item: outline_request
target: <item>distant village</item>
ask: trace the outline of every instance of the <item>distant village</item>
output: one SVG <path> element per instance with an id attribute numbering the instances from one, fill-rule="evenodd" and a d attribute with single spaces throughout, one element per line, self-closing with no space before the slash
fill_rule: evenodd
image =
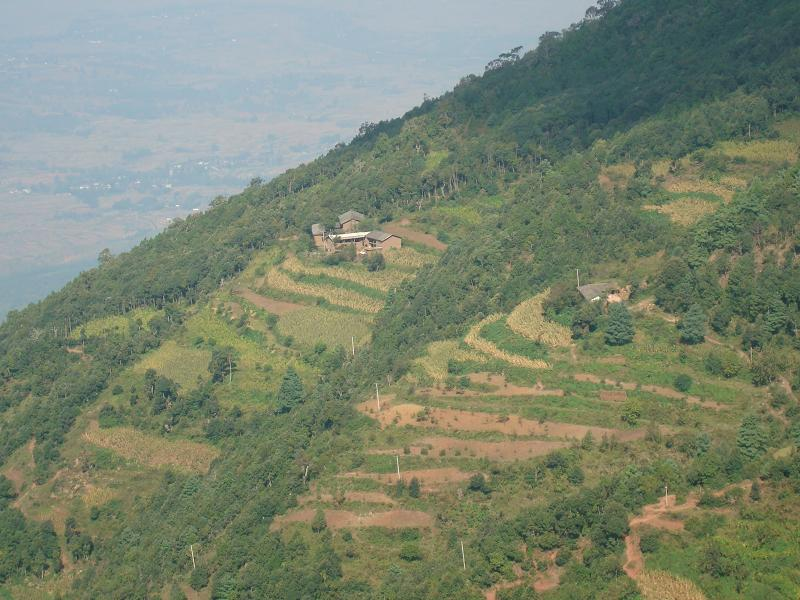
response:
<path id="1" fill-rule="evenodd" d="M 381 251 L 389 249 L 397 249 L 402 247 L 402 238 L 397 235 L 378 230 L 366 231 L 361 231 L 361 223 L 366 220 L 366 216 L 359 212 L 350 210 L 338 216 L 337 227 L 332 230 L 326 230 L 324 226 L 318 223 L 311 225 L 311 233 L 316 247 L 327 252 L 333 252 L 349 247 L 354 247 L 356 252 L 363 255 L 370 251 Z"/>

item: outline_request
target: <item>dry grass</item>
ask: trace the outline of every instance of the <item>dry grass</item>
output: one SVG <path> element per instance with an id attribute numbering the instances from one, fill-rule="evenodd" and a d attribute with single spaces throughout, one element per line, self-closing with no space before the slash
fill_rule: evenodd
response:
<path id="1" fill-rule="evenodd" d="M 411 273 L 390 269 L 372 272 L 367 271 L 366 267 L 359 265 L 348 268 L 339 266 L 319 267 L 305 264 L 294 256 L 289 256 L 281 266 L 283 270 L 294 273 L 313 275 L 324 275 L 351 282 L 362 286 L 384 291 L 388 291 L 400 285 L 403 281 L 412 277 Z"/>
<path id="2" fill-rule="evenodd" d="M 653 176 L 658 177 L 664 178 L 668 176 L 670 172 L 671 160 L 661 160 L 663 161 L 658 161 L 652 164 L 651 169 Z"/>
<path id="3" fill-rule="evenodd" d="M 118 427 L 101 430 L 96 422 L 92 422 L 82 437 L 87 442 L 113 451 L 123 457 L 149 467 L 157 467 L 170 466 L 185 471 L 199 473 L 207 473 L 211 463 L 220 454 L 216 448 L 187 440 L 174 440 L 148 434 L 131 427 Z"/>
<path id="4" fill-rule="evenodd" d="M 630 163 L 621 163 L 623 164 L 611 165 L 602 168 L 597 180 L 604 189 L 622 188 L 626 187 L 630 179 L 634 176 L 636 168 L 634 164 Z"/>
<path id="5" fill-rule="evenodd" d="M 431 254 L 423 253 L 409 247 L 403 247 L 398 249 L 390 249 L 384 252 L 384 256 L 385 260 L 388 264 L 403 267 L 417 269 L 436 261 L 436 256 Z"/>
<path id="6" fill-rule="evenodd" d="M 705 216 L 715 211 L 718 205 L 713 202 L 698 198 L 682 198 L 668 204 L 662 205 L 645 205 L 642 209 L 658 212 L 667 216 L 675 223 L 685 226 L 690 226 Z"/>
<path id="7" fill-rule="evenodd" d="M 507 320 L 507 324 L 511 330 L 538 343 L 552 347 L 568 347 L 571 343 L 571 333 L 569 329 L 561 325 L 546 320 L 543 313 L 543 304 L 549 293 L 549 289 L 521 303 L 512 311 Z"/>
<path id="8" fill-rule="evenodd" d="M 461 361 L 486 362 L 486 357 L 481 353 L 461 348 L 459 342 L 452 340 L 432 342 L 428 347 L 426 356 L 416 359 L 415 363 L 419 365 L 434 381 L 444 381 L 448 375 L 448 363 L 450 359 Z"/>
<path id="9" fill-rule="evenodd" d="M 743 186 L 732 186 L 725 185 L 721 182 L 717 183 L 711 181 L 695 179 L 676 179 L 665 184 L 664 188 L 668 191 L 673 193 L 690 194 L 710 194 L 718 197 L 728 202 L 732 199 L 735 190 Z M 741 181 L 737 179 L 737 183 Z"/>
<path id="10" fill-rule="evenodd" d="M 103 505 L 110 501 L 115 496 L 114 491 L 107 487 L 103 486 L 97 486 L 89 484 L 84 488 L 82 496 L 84 503 L 89 507 L 98 507 Z"/>
<path id="11" fill-rule="evenodd" d="M 319 342 L 324 342 L 328 347 L 343 346 L 349 351 L 351 346 L 351 336 L 355 338 L 355 345 L 360 346 L 368 343 L 371 332 L 370 328 L 371 318 L 366 316 L 330 310 L 317 306 L 302 308 L 281 316 L 278 322 L 278 329 L 282 335 L 291 337 L 299 343 L 312 346 Z"/>
<path id="12" fill-rule="evenodd" d="M 480 336 L 480 332 L 485 326 L 495 322 L 503 318 L 503 315 L 498 313 L 487 317 L 477 324 L 470 328 L 465 338 L 465 342 L 471 347 L 483 353 L 508 363 L 514 366 L 531 369 L 545 369 L 550 368 L 549 364 L 542 360 L 537 360 L 517 355 L 511 354 L 500 349 L 496 345 Z"/>
<path id="13" fill-rule="evenodd" d="M 779 133 L 781 137 L 795 142 L 800 144 L 800 118 L 791 118 L 775 125 L 774 127 Z"/>
<path id="14" fill-rule="evenodd" d="M 191 389 L 197 386 L 198 380 L 208 377 L 208 366 L 211 356 L 210 352 L 206 350 L 179 346 L 176 342 L 170 340 L 165 342 L 156 350 L 144 357 L 134 368 L 135 372 L 143 373 L 149 369 L 153 369 L 159 374 L 169 378 L 179 384 L 183 389 Z"/>
<path id="15" fill-rule="evenodd" d="M 294 280 L 279 269 L 274 268 L 269 271 L 266 280 L 267 286 L 277 290 L 307 296 L 323 298 L 332 304 L 370 313 L 378 313 L 383 306 L 383 302 L 363 295 L 354 291 L 329 285 L 298 282 Z"/>
<path id="16" fill-rule="evenodd" d="M 706 600 L 705 594 L 693 583 L 664 571 L 643 571 L 636 580 L 645 600 Z"/>
<path id="17" fill-rule="evenodd" d="M 128 336 L 130 325 L 140 319 L 144 326 L 157 315 L 157 311 L 150 309 L 137 309 L 124 315 L 110 316 L 92 320 L 73 330 L 70 336 L 73 339 L 80 339 L 82 332 L 88 337 L 99 337 L 109 335 L 119 335 Z"/>
<path id="18" fill-rule="evenodd" d="M 781 164 L 785 162 L 794 163 L 798 158 L 798 147 L 795 142 L 784 140 L 761 140 L 748 142 L 724 142 L 720 144 L 720 148 L 724 154 L 732 158 L 739 158 L 750 162 L 776 164 Z"/>

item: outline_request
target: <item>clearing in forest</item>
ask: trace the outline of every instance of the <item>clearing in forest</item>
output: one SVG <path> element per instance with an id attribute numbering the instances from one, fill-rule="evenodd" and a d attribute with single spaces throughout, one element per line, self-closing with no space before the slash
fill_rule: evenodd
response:
<path id="1" fill-rule="evenodd" d="M 133 367 L 137 373 L 143 373 L 151 369 L 177 383 L 184 389 L 194 389 L 198 384 L 198 380 L 208 378 L 208 365 L 212 355 L 208 350 L 181 346 L 174 341 L 168 340 L 157 349 L 147 355 Z"/>
<path id="2" fill-rule="evenodd" d="M 716 211 L 719 205 L 717 203 L 706 200 L 702 198 L 688 197 L 684 197 L 662 205 L 644 205 L 642 209 L 666 215 L 673 222 L 679 225 L 685 226 L 689 226 L 695 223 L 704 217 Z"/>
<path id="3" fill-rule="evenodd" d="M 219 454 L 216 448 L 203 444 L 182 439 L 173 440 L 145 433 L 131 427 L 118 427 L 101 429 L 96 421 L 92 421 L 81 437 L 90 443 L 113 451 L 123 457 L 149 467 L 156 467 L 170 466 L 185 471 L 203 474 L 207 472 L 212 462 Z"/>
<path id="4" fill-rule="evenodd" d="M 407 470 L 403 468 L 401 459 L 400 464 L 400 475 L 399 479 L 396 472 L 378 473 L 357 471 L 341 474 L 339 477 L 357 479 L 370 479 L 387 485 L 394 484 L 400 479 L 407 483 L 413 478 L 417 478 L 420 482 L 423 491 L 432 491 L 442 484 L 460 483 L 468 480 L 476 473 L 463 471 L 455 467 L 449 467 L 426 469 L 415 469 Z"/>
<path id="5" fill-rule="evenodd" d="M 432 380 L 439 382 L 446 380 L 449 375 L 449 361 L 482 363 L 487 361 L 486 356 L 474 350 L 462 348 L 459 342 L 454 340 L 444 340 L 430 343 L 427 348 L 427 355 L 415 359 L 414 363 L 419 366 Z"/>
<path id="6" fill-rule="evenodd" d="M 637 584 L 645 600 L 706 600 L 706 596 L 694 583 L 665 571 L 645 570 L 640 573 L 637 579 Z"/>
<path id="7" fill-rule="evenodd" d="M 418 231 L 397 223 L 386 223 L 381 226 L 383 231 L 390 233 L 411 241 L 435 249 L 433 250 L 444 251 L 447 249 L 447 245 L 436 238 L 435 236 Z"/>

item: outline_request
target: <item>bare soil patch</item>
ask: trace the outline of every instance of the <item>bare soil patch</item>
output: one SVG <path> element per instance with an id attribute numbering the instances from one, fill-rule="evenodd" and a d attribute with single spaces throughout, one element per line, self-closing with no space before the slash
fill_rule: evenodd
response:
<path id="1" fill-rule="evenodd" d="M 430 456 L 439 456 L 443 450 L 447 456 L 454 456 L 458 454 L 465 457 L 485 458 L 496 461 L 524 460 L 530 458 L 544 455 L 554 450 L 567 447 L 569 442 L 529 440 L 494 442 L 475 440 L 467 440 L 449 437 L 433 437 L 423 439 L 408 447 L 412 456 L 420 456 L 424 448 Z M 403 449 L 395 450 L 376 450 L 374 454 L 382 454 L 403 455 Z"/>
<path id="2" fill-rule="evenodd" d="M 447 245 L 436 238 L 435 236 L 418 231 L 397 223 L 389 223 L 382 225 L 382 229 L 386 232 L 432 248 L 441 251 L 447 250 Z M 405 223 L 405 220 L 400 222 Z"/>
<path id="3" fill-rule="evenodd" d="M 415 528 L 432 528 L 434 524 L 434 517 L 426 512 L 399 509 L 377 512 L 357 513 L 350 511 L 332 510 L 324 510 L 327 526 L 332 529 L 374 527 L 378 527 L 390 529 Z M 313 509 L 301 509 L 276 518 L 269 529 L 273 531 L 279 530 L 284 525 L 290 523 L 311 523 L 317 511 Z"/>
<path id="4" fill-rule="evenodd" d="M 290 302 L 277 300 L 263 296 L 247 288 L 237 288 L 235 293 L 256 306 L 276 315 L 281 315 L 303 308 L 303 305 Z"/>
<path id="5" fill-rule="evenodd" d="M 400 426 L 407 425 L 456 431 L 492 431 L 510 435 L 519 435 L 542 436 L 571 439 L 582 439 L 590 430 L 595 438 L 614 437 L 622 441 L 641 439 L 644 435 L 644 430 L 625 430 L 548 421 L 536 421 L 517 416 L 509 416 L 444 408 L 424 407 L 418 404 L 407 403 L 394 406 L 384 406 L 381 412 L 374 411 L 374 403 L 370 403 L 366 409 L 363 403 L 360 407 L 369 416 L 376 419 L 385 427 L 393 424 Z"/>
<path id="6" fill-rule="evenodd" d="M 627 400 L 627 393 L 623 390 L 599 390 L 599 396 L 600 400 L 610 402 L 623 402 Z"/>

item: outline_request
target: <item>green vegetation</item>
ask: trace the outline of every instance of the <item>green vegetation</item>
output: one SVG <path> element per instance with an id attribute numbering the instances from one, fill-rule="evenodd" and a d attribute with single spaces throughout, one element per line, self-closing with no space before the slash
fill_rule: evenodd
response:
<path id="1" fill-rule="evenodd" d="M 716 598 L 795 597 L 800 586 L 796 518 L 800 432 L 800 386 L 797 133 L 799 12 L 786 0 L 769 3 L 630 0 L 600 3 L 579 25 L 543 36 L 536 51 L 503 53 L 481 77 L 467 76 L 454 90 L 390 122 L 364 125 L 355 140 L 268 182 L 254 180 L 247 189 L 88 272 L 37 305 L 12 313 L 0 328 L 0 529 L 0 578 L 12 592 L 71 597 L 181 597 L 191 589 L 216 598 L 480 599 L 493 585 L 504 596 L 558 599 L 660 597 L 658 586 Z M 355 253 L 315 256 L 306 232 L 311 222 L 329 223 L 350 207 L 365 212 L 374 224 L 391 222 L 436 235 L 449 246 L 445 252 L 406 247 L 359 262 Z M 650 521 L 639 544 L 644 571 L 623 570 L 636 514 L 650 518 L 666 487 L 680 510 Z M 588 303 L 575 291 L 575 269 L 584 281 L 617 283 L 624 301 Z M 300 305 L 272 304 L 259 294 L 288 298 Z M 670 518 L 684 526 L 661 527 Z"/>

